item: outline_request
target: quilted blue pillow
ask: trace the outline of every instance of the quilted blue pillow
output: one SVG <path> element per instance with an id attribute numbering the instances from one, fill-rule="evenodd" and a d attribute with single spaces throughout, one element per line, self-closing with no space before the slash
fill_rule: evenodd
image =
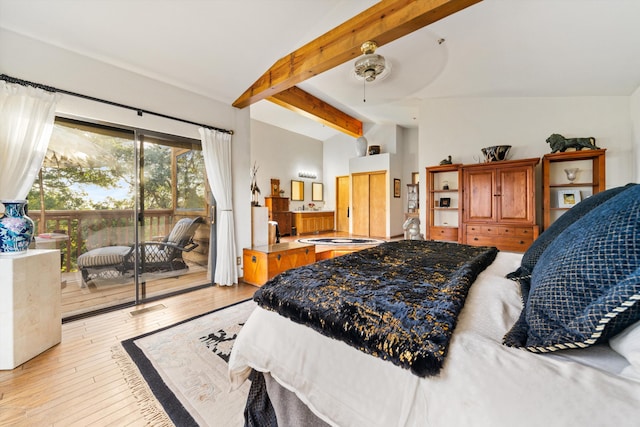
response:
<path id="1" fill-rule="evenodd" d="M 551 242 L 534 267 L 531 278 L 531 285 L 525 307 L 524 320 L 518 327 L 526 329 L 510 332 L 512 340 L 510 344 L 535 352 L 545 352 L 569 348 L 583 348 L 605 340 L 640 319 L 640 241 L 640 185 L 635 185 L 608 200 L 573 223 Z M 522 341 L 518 343 L 514 337 L 520 337 Z"/>
<path id="2" fill-rule="evenodd" d="M 633 183 L 630 183 L 625 186 L 617 187 L 606 190 L 587 198 L 573 207 L 562 215 L 547 228 L 533 243 L 524 254 L 521 261 L 521 266 L 514 272 L 508 274 L 507 278 L 514 280 L 519 280 L 522 278 L 529 278 L 537 262 L 550 243 L 568 227 L 595 208 L 625 190 L 637 185 Z"/>

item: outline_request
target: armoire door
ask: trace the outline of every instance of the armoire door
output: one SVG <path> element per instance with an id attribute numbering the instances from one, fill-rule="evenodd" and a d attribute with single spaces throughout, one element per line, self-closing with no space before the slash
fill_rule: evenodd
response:
<path id="1" fill-rule="evenodd" d="M 480 170 L 468 170 L 464 171 L 464 218 L 465 222 L 479 221 L 482 222 L 496 222 L 496 216 L 494 199 L 498 196 L 495 186 L 495 169 L 489 169 L 485 168 Z"/>
<path id="2" fill-rule="evenodd" d="M 533 167 L 528 166 L 498 169 L 497 175 L 498 189 L 498 221 L 504 222 L 529 224 L 534 223 L 535 207 L 534 186 L 535 180 Z"/>

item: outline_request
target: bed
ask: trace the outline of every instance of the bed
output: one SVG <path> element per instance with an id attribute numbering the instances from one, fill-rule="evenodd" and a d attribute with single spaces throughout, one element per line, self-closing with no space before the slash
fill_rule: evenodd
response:
<path id="1" fill-rule="evenodd" d="M 280 425 L 395 426 L 560 426 L 636 426 L 640 415 L 640 303 L 640 233 L 640 185 L 630 185 L 604 191 L 578 204 L 547 229 L 524 255 L 505 252 L 484 256 L 478 269 L 457 282 L 470 281 L 467 291 L 462 290 L 463 300 L 449 332 L 437 336 L 437 354 L 443 355 L 416 366 L 403 362 L 422 359 L 413 357 L 393 359 L 394 350 L 381 355 L 379 341 L 371 347 L 336 336 L 304 320 L 315 308 L 303 307 L 296 315 L 290 308 L 302 300 L 313 300 L 306 291 L 324 272 L 334 270 L 338 261 L 328 260 L 307 267 L 306 276 L 288 272 L 272 280 L 255 294 L 259 305 L 243 327 L 235 343 L 229 363 L 230 380 L 235 387 L 252 377 L 252 391 L 248 405 L 247 425 L 276 422 Z M 396 245 L 418 249 L 417 245 L 436 246 L 436 252 L 445 252 L 462 245 L 407 241 Z M 287 286 L 282 282 L 296 282 L 303 294 L 271 296 Z M 323 300 L 311 302 L 324 306 L 322 324 L 344 310 L 341 306 L 328 314 Z M 381 330 L 398 321 L 395 317 L 389 319 L 382 303 Z M 404 254 L 394 260 L 388 253 L 381 262 L 402 263 Z M 356 285 L 340 284 L 331 290 L 363 285 L 356 280 Z M 370 248 L 360 255 L 375 257 L 376 252 Z M 414 269 L 432 269 L 433 265 L 422 263 Z M 376 274 L 368 265 L 361 274 Z M 460 279 L 458 272 L 449 276 Z"/>

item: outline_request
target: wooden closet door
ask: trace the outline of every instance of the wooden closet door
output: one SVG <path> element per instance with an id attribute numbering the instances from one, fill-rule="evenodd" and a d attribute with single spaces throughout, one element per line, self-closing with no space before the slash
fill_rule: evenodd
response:
<path id="1" fill-rule="evenodd" d="M 349 232 L 349 200 L 350 196 L 349 183 L 349 176 L 341 176 L 336 178 L 336 231 L 341 232 Z"/>
<path id="2" fill-rule="evenodd" d="M 387 184 L 387 177 L 386 173 L 376 173 L 370 175 L 369 184 L 369 236 L 376 237 L 386 237 L 386 216 Z"/>
<path id="3" fill-rule="evenodd" d="M 354 235 L 369 236 L 369 174 L 354 174 L 352 177 L 352 213 L 351 211 L 353 233 Z"/>

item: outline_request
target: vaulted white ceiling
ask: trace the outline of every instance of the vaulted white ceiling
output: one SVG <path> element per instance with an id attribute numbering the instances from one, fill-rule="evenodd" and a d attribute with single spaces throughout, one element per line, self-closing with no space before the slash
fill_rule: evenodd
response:
<path id="1" fill-rule="evenodd" d="M 419 100 L 434 97 L 470 97 L 627 96 L 640 86 L 640 0 L 485 0 L 477 4 L 378 49 L 391 63 L 391 71 L 386 78 L 364 86 L 351 75 L 351 63 L 342 65 L 304 82 L 299 87 L 366 123 L 393 123 L 404 126 L 417 126 Z M 369 0 L 0 0 L 0 27 L 10 30 L 209 97 L 230 105 L 277 60 L 375 3 Z M 334 135 L 336 131 L 305 119 L 266 100 L 251 106 L 253 118 L 322 140 Z"/>

